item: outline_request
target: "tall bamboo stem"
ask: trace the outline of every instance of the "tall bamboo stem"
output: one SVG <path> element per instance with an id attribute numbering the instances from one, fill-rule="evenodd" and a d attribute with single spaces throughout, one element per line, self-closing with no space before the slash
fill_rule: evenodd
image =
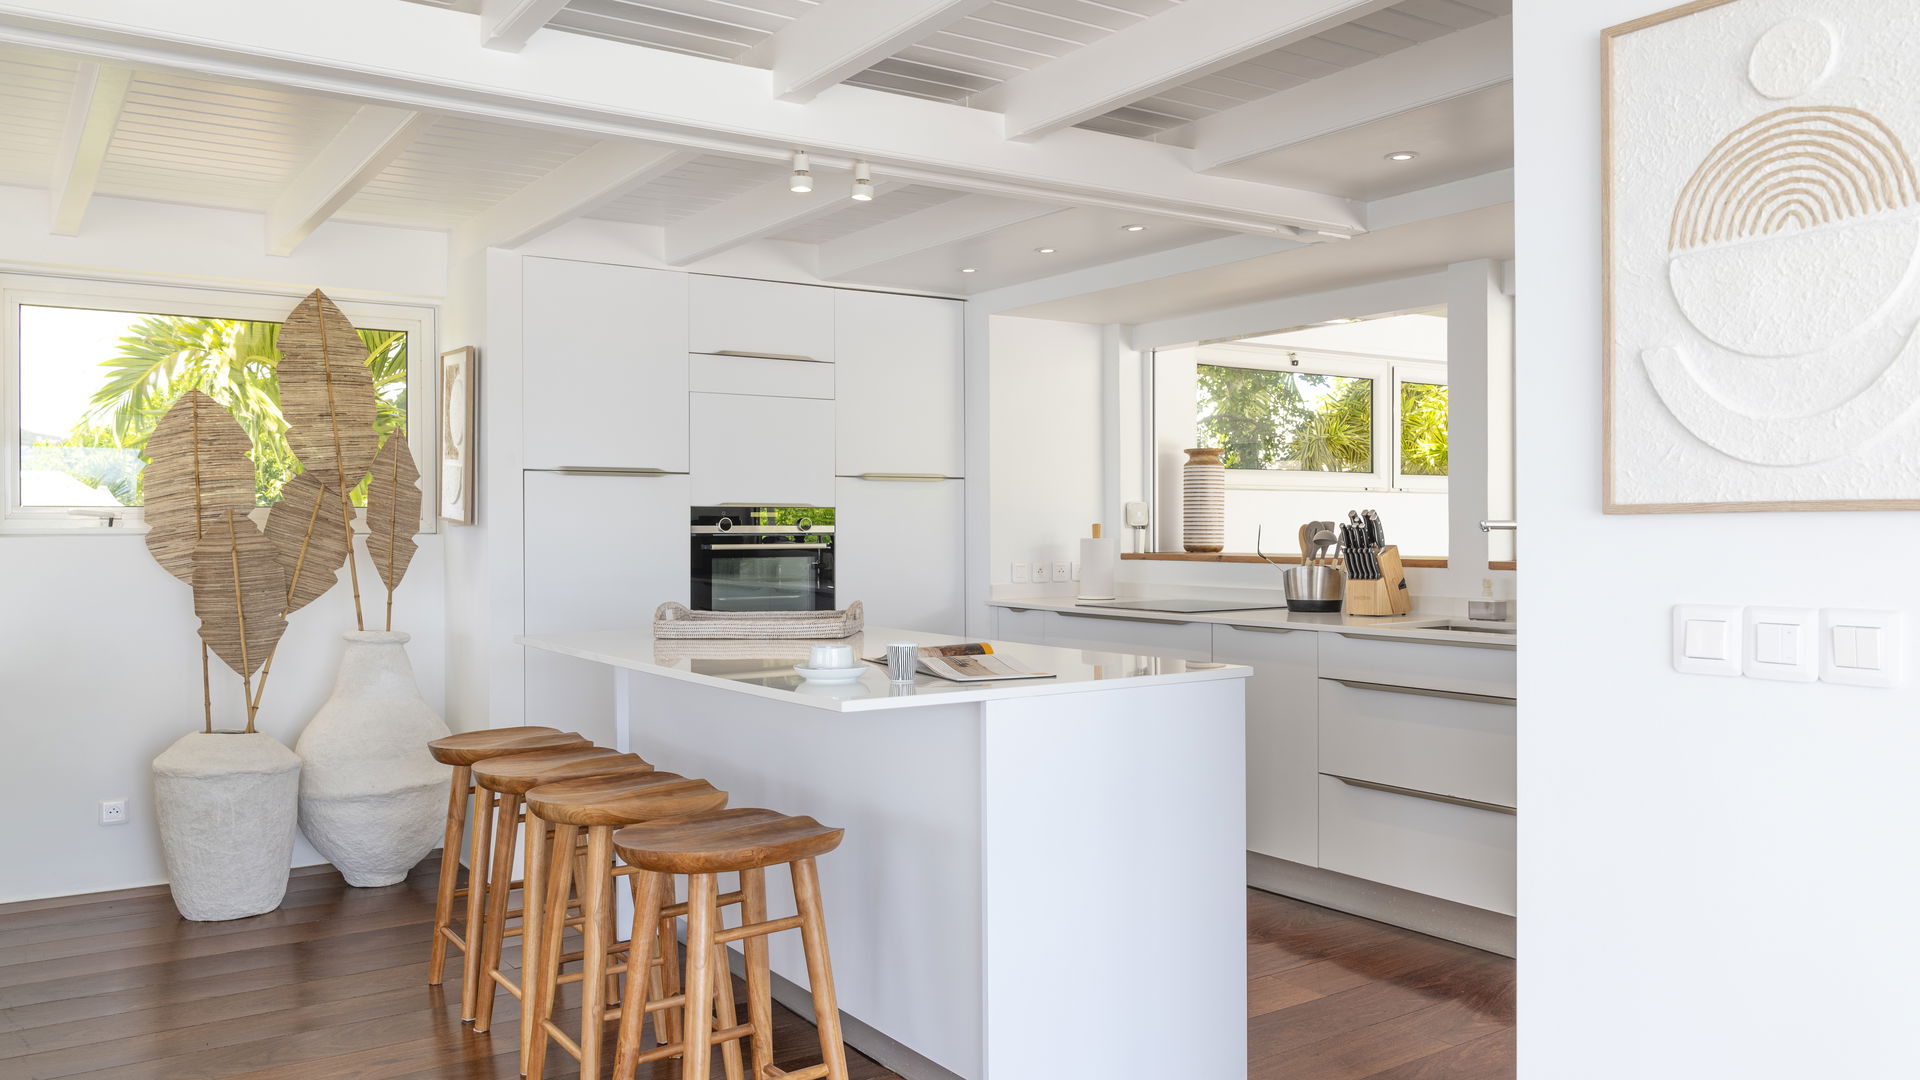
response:
<path id="1" fill-rule="evenodd" d="M 192 425 L 192 439 L 195 493 L 194 514 L 196 548 L 204 538 L 204 516 L 200 451 L 201 430 L 199 408 L 191 408 L 190 413 Z M 210 735 L 213 731 L 210 677 L 210 651 L 203 639 L 201 646 L 203 685 L 204 731 Z"/>
<path id="2" fill-rule="evenodd" d="M 356 563 L 352 553 L 353 541 L 350 490 L 356 484 L 349 484 L 344 465 L 344 454 L 338 426 L 339 422 L 334 394 L 332 370 L 330 364 L 331 349 L 327 322 L 323 314 L 318 320 L 327 393 L 329 416 L 332 427 L 336 473 L 339 479 L 344 539 L 349 553 L 348 559 L 355 609 L 357 630 L 365 630 Z"/>
<path id="3" fill-rule="evenodd" d="M 387 570 L 384 577 L 387 588 L 386 613 L 386 631 L 392 632 L 392 615 L 394 595 L 394 564 L 397 556 L 398 528 L 399 515 L 395 512 L 389 524 L 389 550 Z M 396 506 L 399 498 L 400 456 L 394 453 L 392 498 Z"/>
<path id="4" fill-rule="evenodd" d="M 316 499 L 289 582 L 286 600 L 282 615 L 287 615 L 291 608 L 324 500 L 324 486 L 321 497 Z M 249 715 L 257 714 L 277 651 L 277 642 L 263 665 L 253 698 L 249 704 Z"/>
<path id="5" fill-rule="evenodd" d="M 234 586 L 242 661 L 243 700 L 250 703 L 253 699 L 250 658 L 248 654 L 244 596 L 241 583 L 237 536 L 233 522 L 233 512 L 230 508 L 226 510 L 226 522 L 230 540 L 230 563 Z M 246 733 L 255 733 L 254 710 L 248 707 Z"/>

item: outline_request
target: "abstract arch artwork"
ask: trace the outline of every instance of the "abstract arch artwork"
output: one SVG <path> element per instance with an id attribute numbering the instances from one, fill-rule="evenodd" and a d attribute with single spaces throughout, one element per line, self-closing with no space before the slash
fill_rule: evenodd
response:
<path id="1" fill-rule="evenodd" d="M 1920 109 L 1909 91 L 1920 68 L 1898 45 L 1920 31 L 1920 7 L 1903 0 L 1704 0 L 1611 29 L 1605 34 L 1605 509 L 1610 512 L 1920 508 L 1920 167 Z"/>

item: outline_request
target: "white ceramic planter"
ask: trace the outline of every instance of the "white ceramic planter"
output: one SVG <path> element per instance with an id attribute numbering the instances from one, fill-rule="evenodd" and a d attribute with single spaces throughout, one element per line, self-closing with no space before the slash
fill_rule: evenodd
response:
<path id="1" fill-rule="evenodd" d="M 184 918 L 195 921 L 231 920 L 275 910 L 285 895 L 292 852 L 301 759 L 269 735 L 220 732 L 190 734 L 175 742 L 152 762 L 156 817 L 176 908 Z"/>
<path id="2" fill-rule="evenodd" d="M 375 887 L 398 883 L 442 837 L 450 769 L 433 761 L 425 744 L 451 732 L 419 693 L 404 646 L 411 636 L 397 632 L 345 632 L 347 645 L 333 693 L 301 735 L 295 748 L 304 765 L 299 788 L 300 828 L 314 847 L 334 865 L 352 886 Z"/>

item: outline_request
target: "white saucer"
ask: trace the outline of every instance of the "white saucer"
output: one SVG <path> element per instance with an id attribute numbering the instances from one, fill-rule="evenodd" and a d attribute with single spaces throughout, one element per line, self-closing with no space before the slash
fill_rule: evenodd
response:
<path id="1" fill-rule="evenodd" d="M 866 670 L 864 665 L 858 664 L 842 668 L 815 668 L 797 664 L 793 669 L 805 679 L 811 682 L 834 684 L 839 683 L 851 683 L 859 680 Z"/>

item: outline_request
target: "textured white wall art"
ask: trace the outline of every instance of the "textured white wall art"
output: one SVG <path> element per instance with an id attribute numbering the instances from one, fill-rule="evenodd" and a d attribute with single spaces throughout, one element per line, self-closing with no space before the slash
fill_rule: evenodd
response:
<path id="1" fill-rule="evenodd" d="M 1704 0 L 1613 28 L 1605 32 L 1606 509 L 1611 512 L 1920 508 L 1920 152 L 1920 6 L 1909 0 Z"/>

